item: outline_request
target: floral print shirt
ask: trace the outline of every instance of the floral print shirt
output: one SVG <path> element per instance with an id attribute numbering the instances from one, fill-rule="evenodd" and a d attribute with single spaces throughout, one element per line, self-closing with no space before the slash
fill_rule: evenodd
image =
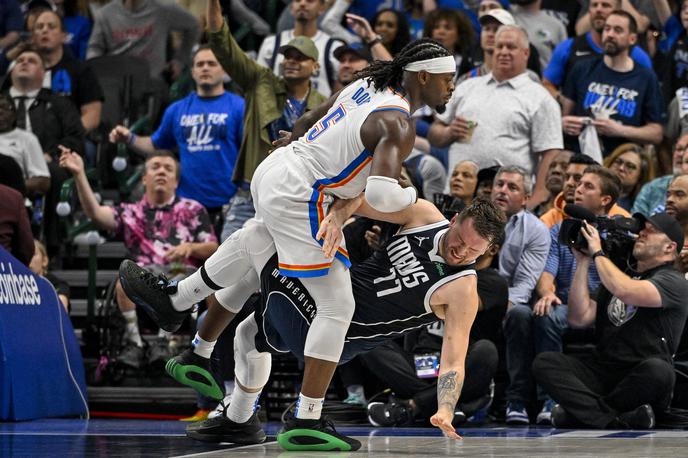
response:
<path id="1" fill-rule="evenodd" d="M 130 258 L 144 267 L 152 264 L 165 265 L 171 264 L 165 256 L 171 249 L 185 242 L 199 243 L 218 242 L 208 214 L 204 207 L 197 201 L 176 196 L 170 203 L 156 207 L 150 204 L 144 196 L 138 203 L 122 203 L 113 208 L 117 226 L 115 231 L 118 235 L 122 236 Z M 198 267 L 202 264 L 200 259 L 189 258 L 182 263 L 191 267 Z"/>

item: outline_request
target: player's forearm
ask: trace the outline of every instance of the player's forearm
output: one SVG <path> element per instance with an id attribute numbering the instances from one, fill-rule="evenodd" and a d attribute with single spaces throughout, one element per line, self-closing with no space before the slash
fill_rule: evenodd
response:
<path id="1" fill-rule="evenodd" d="M 339 222 L 343 224 L 355 213 L 356 213 L 361 206 L 364 200 L 363 195 L 362 194 L 357 197 L 352 199 L 342 199 L 336 198 L 330 206 L 329 212 L 334 214 Z"/>
<path id="2" fill-rule="evenodd" d="M 464 373 L 462 368 L 449 366 L 443 369 L 438 378 L 437 397 L 438 411 L 445 410 L 453 414 L 461 393 L 464 381 Z M 440 367 L 444 367 L 442 363 Z"/>

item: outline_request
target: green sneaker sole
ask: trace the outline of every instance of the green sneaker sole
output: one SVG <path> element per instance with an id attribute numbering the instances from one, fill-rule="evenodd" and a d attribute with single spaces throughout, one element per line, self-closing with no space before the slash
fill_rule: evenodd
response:
<path id="1" fill-rule="evenodd" d="M 320 431 L 309 429 L 293 429 L 286 432 L 280 432 L 277 436 L 277 442 L 285 451 L 356 451 L 358 447 L 355 448 L 350 444 L 329 434 L 324 433 Z M 295 435 L 301 438 L 306 437 L 311 438 L 315 441 L 320 441 L 320 443 L 306 444 L 297 444 L 290 441 Z"/>
<path id="2" fill-rule="evenodd" d="M 173 359 L 169 359 L 165 366 L 165 371 L 173 378 L 180 383 L 190 387 L 202 395 L 217 400 L 223 399 L 223 391 L 217 383 L 212 375 L 204 368 L 194 365 L 182 365 Z M 191 374 L 195 374 L 196 380 L 189 377 Z"/>

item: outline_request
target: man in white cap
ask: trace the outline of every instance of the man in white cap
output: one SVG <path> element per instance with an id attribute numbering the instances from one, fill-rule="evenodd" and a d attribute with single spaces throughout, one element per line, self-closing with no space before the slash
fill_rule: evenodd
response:
<path id="1" fill-rule="evenodd" d="M 485 75 L 491 72 L 492 68 L 495 43 L 495 38 L 498 28 L 503 25 L 515 25 L 515 21 L 510 12 L 500 8 L 496 8 L 480 14 L 479 21 L 482 27 L 480 34 L 480 45 L 483 52 L 483 62 L 478 66 L 463 75 L 457 80 L 457 84 L 467 79 Z"/>

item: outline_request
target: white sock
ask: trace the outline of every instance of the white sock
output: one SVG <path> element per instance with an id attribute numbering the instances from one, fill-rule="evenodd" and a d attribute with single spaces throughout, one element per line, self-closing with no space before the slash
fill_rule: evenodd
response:
<path id="1" fill-rule="evenodd" d="M 125 335 L 125 340 L 131 341 L 133 343 L 138 347 L 142 347 L 143 345 L 142 339 L 139 330 L 137 322 L 137 313 L 135 309 L 128 311 L 122 312 L 123 318 L 124 316 L 126 324 Z"/>
<path id="2" fill-rule="evenodd" d="M 196 333 L 195 337 L 192 342 L 194 348 L 193 352 L 204 358 L 210 358 L 213 351 L 215 345 L 217 341 L 206 341 L 199 336 L 199 333 Z"/>
<path id="3" fill-rule="evenodd" d="M 158 333 L 158 337 L 161 338 L 166 338 L 168 341 L 173 334 L 172 333 L 161 328 L 160 328 Z"/>
<path id="4" fill-rule="evenodd" d="M 320 419 L 324 398 L 312 398 L 305 396 L 300 392 L 296 407 L 296 418 L 301 419 Z"/>
<path id="5" fill-rule="evenodd" d="M 200 269 L 188 277 L 180 281 L 177 286 L 178 288 L 176 294 L 170 296 L 171 301 L 174 309 L 181 312 L 188 310 L 195 304 L 201 301 L 212 294 L 215 290 L 206 285 L 202 278 Z"/>
<path id="6" fill-rule="evenodd" d="M 242 390 L 238 385 L 236 385 L 232 393 L 229 407 L 227 410 L 227 418 L 232 421 L 238 423 L 244 423 L 248 421 L 255 411 L 260 394 L 260 392 L 253 393 L 249 393 Z"/>

